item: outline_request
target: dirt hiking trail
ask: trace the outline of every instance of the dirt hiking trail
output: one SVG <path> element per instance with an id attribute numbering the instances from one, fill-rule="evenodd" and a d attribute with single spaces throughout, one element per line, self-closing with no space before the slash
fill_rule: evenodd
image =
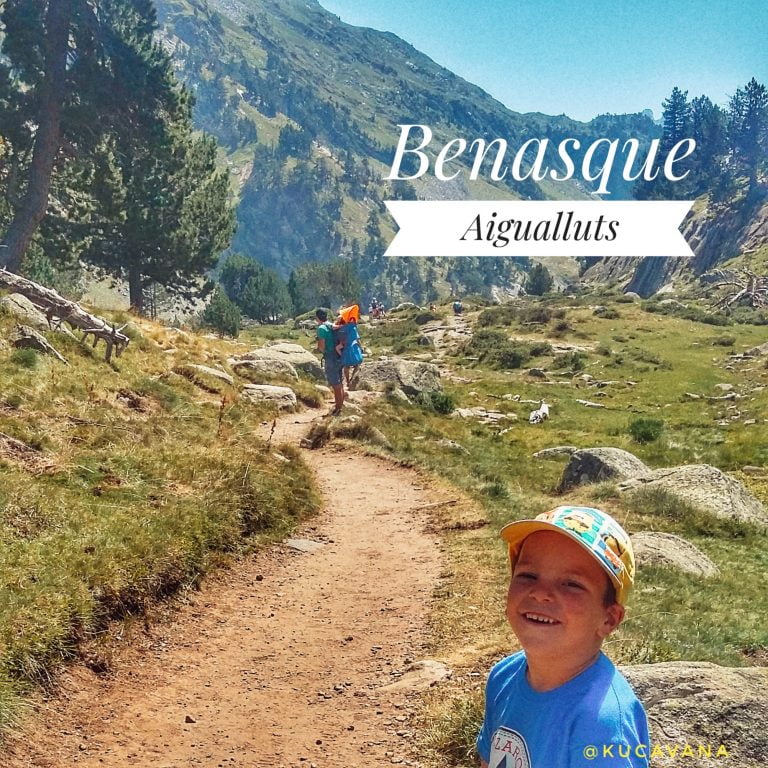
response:
<path id="1" fill-rule="evenodd" d="M 238 562 L 232 569 L 212 575 L 183 602 L 170 621 L 153 627 L 118 650 L 110 675 L 99 677 L 82 665 L 71 665 L 60 679 L 55 696 L 41 701 L 20 732 L 3 749 L 3 768 L 94 766 L 172 768 L 209 765 L 213 768 L 297 766 L 324 768 L 414 765 L 410 719 L 412 691 L 387 688 L 412 661 L 423 658 L 432 591 L 438 577 L 440 553 L 436 537 L 425 532 L 426 515 L 417 509 L 435 500 L 416 473 L 370 457 L 331 448 L 302 454 L 316 474 L 324 499 L 323 511 L 295 535 L 320 544 L 307 553 L 280 544 Z M 298 442 L 317 410 L 279 419 L 273 443 Z"/>

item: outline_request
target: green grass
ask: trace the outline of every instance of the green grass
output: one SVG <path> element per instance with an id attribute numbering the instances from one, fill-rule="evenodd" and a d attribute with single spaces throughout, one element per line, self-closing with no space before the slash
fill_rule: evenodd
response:
<path id="1" fill-rule="evenodd" d="M 706 580 L 660 567 L 641 567 L 624 625 L 606 642 L 606 651 L 619 663 L 644 663 L 686 659 L 738 666 L 755 664 L 755 650 L 768 648 L 766 573 L 768 569 L 768 536 L 757 527 L 731 520 L 719 520 L 655 490 L 620 496 L 612 482 L 586 486 L 560 497 L 554 492 L 567 459 L 536 460 L 535 451 L 556 445 L 613 446 L 632 452 L 653 468 L 688 463 L 708 463 L 736 474 L 759 499 L 768 503 L 768 480 L 737 472 L 744 465 L 768 466 L 768 448 L 763 429 L 768 412 L 768 371 L 762 361 L 731 365 L 729 356 L 761 343 L 764 334 L 757 325 L 731 325 L 726 333 L 714 332 L 711 324 L 644 310 L 638 303 L 622 303 L 618 316 L 593 316 L 595 301 L 611 306 L 612 297 L 548 298 L 545 307 L 539 301 L 483 310 L 479 340 L 490 350 L 504 343 L 551 345 L 534 363 L 547 371 L 549 383 L 542 383 L 517 370 L 497 370 L 490 353 L 473 362 L 460 355 L 448 358 L 449 367 L 472 383 L 444 385 L 457 407 L 482 406 L 517 416 L 517 420 L 487 425 L 383 400 L 371 419 L 392 443 L 394 453 L 404 461 L 438 475 L 463 494 L 489 524 L 478 531 L 447 528 L 446 545 L 452 578 L 436 592 L 434 654 L 457 667 L 481 674 L 426 703 L 424 749 L 444 765 L 473 766 L 472 747 L 481 715 L 480 682 L 493 660 L 515 649 L 503 616 L 507 561 L 497 532 L 506 521 L 529 517 L 563 502 L 601 505 L 632 531 L 655 530 L 679 534 L 703 551 L 718 565 L 719 575 Z M 505 394 L 552 404 L 549 422 L 529 426 L 526 418 L 535 405 L 502 398 Z M 637 443 L 629 432 L 631 423 L 651 424 L 652 441 Z M 724 394 L 717 384 L 732 384 L 739 400 L 707 400 Z M 459 442 L 468 453 L 458 453 L 438 444 L 442 438 Z M 577 399 L 601 403 L 602 409 L 585 408 Z M 584 375 L 609 384 L 590 387 Z M 554 347 L 563 344 L 573 347 L 564 353 Z M 728 419 L 738 411 L 739 421 Z"/>
<path id="2" fill-rule="evenodd" d="M 286 533 L 317 508 L 318 500 L 309 472 L 296 452 L 286 445 L 279 450 L 290 462 L 279 460 L 255 434 L 256 426 L 273 412 L 237 400 L 235 390 L 226 386 L 215 396 L 170 371 L 180 362 L 225 365 L 233 346 L 224 341 L 179 336 L 157 325 L 143 322 L 133 342 L 113 368 L 76 341 L 52 335 L 51 340 L 72 364 L 68 367 L 44 355 L 35 356 L 36 366 L 18 365 L 18 353 L 0 349 L 0 432 L 28 445 L 24 452 L 5 450 L 0 438 L 0 728 L 9 725 L 24 693 L 34 684 L 49 682 L 61 661 L 76 655 L 81 642 L 99 635 L 110 620 L 143 612 L 152 601 L 197 583 L 206 571 L 228 559 Z M 297 384 L 307 400 L 317 391 L 310 381 Z M 0 334 L 6 335 L 12 320 L 0 317 Z"/>

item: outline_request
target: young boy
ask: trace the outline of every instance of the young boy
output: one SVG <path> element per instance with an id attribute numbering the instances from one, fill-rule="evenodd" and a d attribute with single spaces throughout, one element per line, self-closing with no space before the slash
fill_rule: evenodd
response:
<path id="1" fill-rule="evenodd" d="M 647 721 L 644 709 L 624 678 L 600 649 L 604 639 L 616 629 L 624 618 L 626 600 L 634 579 L 634 556 L 628 535 L 614 519 L 595 508 L 562 506 L 533 520 L 510 523 L 500 533 L 508 545 L 512 572 L 505 614 L 523 649 L 495 664 L 487 681 L 485 719 L 476 743 L 482 768 L 647 768 L 650 750 Z"/>

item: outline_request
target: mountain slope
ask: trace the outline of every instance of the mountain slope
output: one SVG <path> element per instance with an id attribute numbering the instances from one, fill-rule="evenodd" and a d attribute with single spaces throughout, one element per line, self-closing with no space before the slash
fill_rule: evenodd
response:
<path id="1" fill-rule="evenodd" d="M 173 54 L 180 76 L 196 91 L 195 124 L 219 138 L 233 172 L 233 186 L 240 195 L 239 228 L 233 247 L 285 274 L 306 260 L 327 260 L 339 255 L 359 259 L 365 281 L 378 281 L 381 295 L 409 293 L 408 269 L 393 267 L 366 250 L 374 223 L 385 241 L 392 237 L 392 224 L 381 201 L 401 197 L 475 199 L 587 197 L 591 191 L 572 183 L 466 181 L 439 183 L 434 178 L 413 182 L 384 182 L 399 134 L 398 123 L 427 123 L 435 133 L 434 147 L 452 138 L 505 138 L 513 149 L 529 138 L 580 138 L 585 145 L 598 136 L 622 138 L 632 135 L 647 141 L 659 130 L 648 115 L 605 116 L 586 124 L 565 117 L 514 113 L 486 93 L 442 67 L 394 35 L 345 24 L 312 0 L 157 0 L 164 42 Z M 610 183 L 615 198 L 629 194 L 622 180 Z M 514 282 L 515 271 L 506 261 L 506 280 Z"/>

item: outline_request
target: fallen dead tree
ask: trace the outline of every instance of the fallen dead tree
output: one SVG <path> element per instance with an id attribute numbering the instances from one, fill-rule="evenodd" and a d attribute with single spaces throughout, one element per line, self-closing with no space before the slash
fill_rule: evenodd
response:
<path id="1" fill-rule="evenodd" d="M 122 332 L 126 325 L 118 327 L 97 316 L 90 314 L 78 304 L 64 298 L 54 290 L 0 268 L 0 287 L 8 288 L 25 296 L 45 314 L 51 329 L 57 329 L 65 322 L 82 332 L 81 341 L 85 341 L 89 336 L 93 337 L 94 348 L 100 339 L 106 343 L 105 361 L 110 362 L 113 351 L 118 358 L 130 342 L 130 338 Z"/>

